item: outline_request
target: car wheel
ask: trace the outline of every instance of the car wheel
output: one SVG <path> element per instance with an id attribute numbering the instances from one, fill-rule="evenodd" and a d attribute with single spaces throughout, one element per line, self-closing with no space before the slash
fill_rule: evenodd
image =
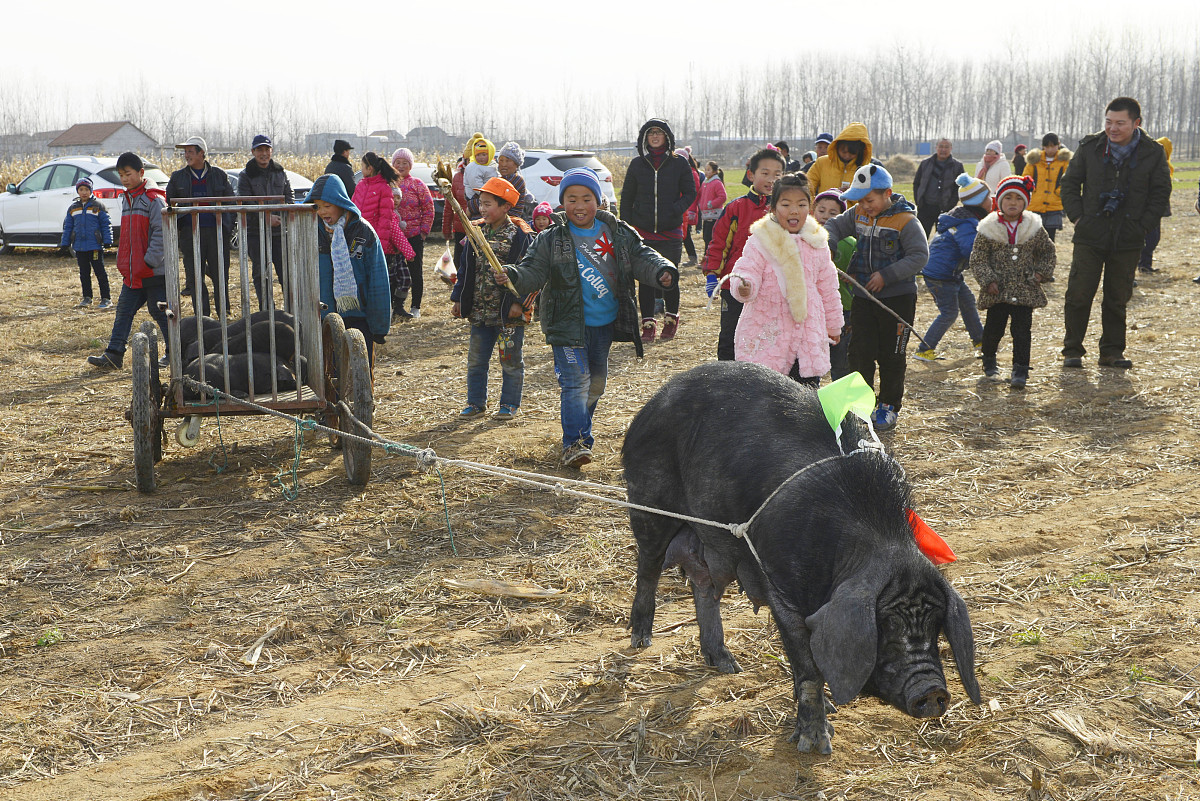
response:
<path id="1" fill-rule="evenodd" d="M 13 246 L 9 244 L 2 228 L 0 228 L 0 255 L 9 255 L 13 252 L 14 248 Z"/>

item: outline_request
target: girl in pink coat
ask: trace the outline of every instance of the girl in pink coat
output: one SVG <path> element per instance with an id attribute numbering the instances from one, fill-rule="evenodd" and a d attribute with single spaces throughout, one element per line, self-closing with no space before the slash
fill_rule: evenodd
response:
<path id="1" fill-rule="evenodd" d="M 802 174 L 786 175 L 776 182 L 769 205 L 770 213 L 751 226 L 751 234 L 728 279 L 731 292 L 745 304 L 735 332 L 735 360 L 758 363 L 815 389 L 830 366 L 828 344 L 839 342 L 843 321 L 837 274 L 831 258 L 827 231 L 807 215 L 811 202 L 807 178 Z"/>
<path id="2" fill-rule="evenodd" d="M 362 159 L 362 178 L 355 187 L 352 201 L 359 211 L 360 217 L 370 224 L 382 241 L 388 237 L 392 227 L 392 218 L 397 216 L 392 188 L 399 177 L 392 165 L 373 152 L 367 152 Z"/>

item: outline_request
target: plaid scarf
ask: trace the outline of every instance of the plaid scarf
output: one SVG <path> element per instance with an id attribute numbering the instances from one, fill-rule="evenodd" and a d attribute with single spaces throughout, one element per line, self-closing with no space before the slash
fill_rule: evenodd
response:
<path id="1" fill-rule="evenodd" d="M 1130 156 L 1140 140 L 1141 131 L 1138 127 L 1127 144 L 1119 146 L 1108 140 L 1107 149 L 1107 153 L 1116 167 L 1120 167 L 1126 159 Z"/>

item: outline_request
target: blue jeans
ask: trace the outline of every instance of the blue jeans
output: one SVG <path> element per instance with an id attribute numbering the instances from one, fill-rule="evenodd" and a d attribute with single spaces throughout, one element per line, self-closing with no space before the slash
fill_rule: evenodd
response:
<path id="1" fill-rule="evenodd" d="M 932 295 L 940 312 L 923 336 L 925 343 L 921 348 L 936 348 L 941 339 L 954 323 L 961 312 L 963 321 L 973 343 L 981 342 L 983 338 L 983 327 L 976 306 L 976 298 L 964 280 L 956 281 L 938 280 L 924 277 L 925 285 Z"/>
<path id="2" fill-rule="evenodd" d="M 560 386 L 560 407 L 564 451 L 580 440 L 589 448 L 593 447 L 592 425 L 595 408 L 605 389 L 608 369 L 608 359 L 613 339 L 613 323 L 603 326 L 585 328 L 585 345 L 581 347 L 553 346 L 555 373 Z"/>
<path id="3" fill-rule="evenodd" d="M 160 329 L 161 342 L 165 353 L 168 334 L 167 318 L 164 310 L 159 308 L 158 303 L 166 301 L 165 285 L 152 286 L 135 289 L 123 284 L 116 306 L 114 323 L 107 349 L 111 354 L 124 355 L 126 347 L 137 311 L 144 305 L 148 307 L 148 311 Z"/>
<path id="4" fill-rule="evenodd" d="M 471 324 L 467 374 L 467 403 L 482 409 L 486 406 L 489 363 L 502 329 L 498 326 L 479 326 Z M 520 406 L 523 386 L 524 368 L 522 353 L 524 326 L 516 326 L 509 329 L 515 346 L 502 351 L 500 358 L 503 376 L 499 404 L 515 408 Z"/>

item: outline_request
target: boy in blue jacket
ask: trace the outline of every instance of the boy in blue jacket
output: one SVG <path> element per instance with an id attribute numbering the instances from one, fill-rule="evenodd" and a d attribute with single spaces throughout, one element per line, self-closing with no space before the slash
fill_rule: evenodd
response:
<path id="1" fill-rule="evenodd" d="M 322 316 L 333 310 L 342 316 L 347 329 L 356 328 L 363 333 L 372 368 L 374 363 L 373 345 L 382 343 L 389 332 L 392 314 L 390 285 L 384 253 L 378 237 L 370 224 L 361 219 L 359 211 L 347 194 L 341 178 L 333 174 L 326 174 L 317 179 L 306 198 L 305 203 L 315 203 L 322 225 L 318 226 L 320 299 L 324 305 Z"/>
<path id="2" fill-rule="evenodd" d="M 978 223 L 990 210 L 990 191 L 985 183 L 964 173 L 955 178 L 961 205 L 939 216 L 935 226 L 936 232 L 929 246 L 929 259 L 921 274 L 940 312 L 924 335 L 924 346 L 919 345 L 914 358 L 929 362 L 942 358 L 934 351 L 941 339 L 958 318 L 960 312 L 976 352 L 980 353 L 983 337 L 983 328 L 976 306 L 976 298 L 963 277 L 975 240 Z"/>
<path id="3" fill-rule="evenodd" d="M 79 197 L 69 207 L 64 222 L 60 248 L 72 247 L 77 259 L 83 298 L 76 308 L 88 307 L 93 301 L 91 276 L 94 270 L 101 294 L 100 309 L 109 309 L 111 305 L 110 287 L 104 264 L 103 248 L 112 246 L 113 240 L 110 218 L 104 205 L 92 196 L 93 183 L 89 177 L 83 177 L 74 185 Z"/>

